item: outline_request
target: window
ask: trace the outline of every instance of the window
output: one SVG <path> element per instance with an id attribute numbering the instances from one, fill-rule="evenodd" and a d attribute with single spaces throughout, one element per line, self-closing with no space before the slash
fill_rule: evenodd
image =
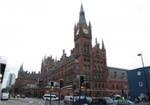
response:
<path id="1" fill-rule="evenodd" d="M 95 88 L 97 88 L 97 84 L 95 82 Z"/>
<path id="2" fill-rule="evenodd" d="M 104 84 L 102 82 L 102 88 L 104 88 Z"/>
<path id="3" fill-rule="evenodd" d="M 90 70 L 90 65 L 88 65 L 88 70 Z"/>
<path id="4" fill-rule="evenodd" d="M 150 68 L 149 70 L 149 75 L 150 73 Z"/>
<path id="5" fill-rule="evenodd" d="M 101 88 L 101 84 L 99 84 L 99 88 Z"/>
<path id="6" fill-rule="evenodd" d="M 139 71 L 137 71 L 137 75 L 140 76 L 141 76 L 141 72 Z"/>
<path id="7" fill-rule="evenodd" d="M 119 89 L 119 87 L 116 83 L 116 89 Z"/>
<path id="8" fill-rule="evenodd" d="M 83 52 L 85 55 L 89 55 L 90 54 L 89 47 L 90 47 L 88 43 L 84 43 L 83 48 Z"/>
<path id="9" fill-rule="evenodd" d="M 125 73 L 123 73 L 125 72 L 121 73 L 121 79 L 125 79 Z"/>
<path id="10" fill-rule="evenodd" d="M 139 87 L 143 87 L 143 82 L 141 80 L 139 83 Z"/>
<path id="11" fill-rule="evenodd" d="M 94 69 L 95 71 L 97 69 L 95 64 Z"/>
<path id="12" fill-rule="evenodd" d="M 96 49 L 96 53 L 99 53 L 98 49 L 97 51 Z"/>
<path id="13" fill-rule="evenodd" d="M 115 70 L 114 75 L 114 79 L 118 78 L 117 77 L 117 72 Z"/>
<path id="14" fill-rule="evenodd" d="M 114 89 L 114 84 L 112 84 L 112 89 Z"/>

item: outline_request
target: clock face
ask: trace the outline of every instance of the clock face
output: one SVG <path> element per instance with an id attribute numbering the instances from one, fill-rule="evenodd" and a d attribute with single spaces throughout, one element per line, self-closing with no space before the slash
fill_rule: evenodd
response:
<path id="1" fill-rule="evenodd" d="M 86 34 L 88 34 L 88 30 L 87 29 L 83 29 L 83 32 Z"/>

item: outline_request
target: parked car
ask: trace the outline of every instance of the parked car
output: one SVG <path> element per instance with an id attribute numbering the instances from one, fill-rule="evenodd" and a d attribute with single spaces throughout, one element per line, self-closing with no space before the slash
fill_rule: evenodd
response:
<path id="1" fill-rule="evenodd" d="M 127 99 L 126 99 L 120 95 L 115 95 L 114 94 L 113 99 L 115 103 L 115 104 L 120 105 L 135 105 L 135 103 Z"/>
<path id="2" fill-rule="evenodd" d="M 1 95 L 1 100 L 8 100 L 9 98 L 9 92 L 2 92 Z"/>
<path id="3" fill-rule="evenodd" d="M 79 105 L 79 103 L 82 104 L 86 104 L 87 105 L 91 103 L 92 103 L 92 98 L 88 96 L 66 96 L 65 95 L 64 100 L 65 105 L 72 105 L 73 102 L 74 104 L 75 105 Z"/>
<path id="4" fill-rule="evenodd" d="M 129 100 L 127 100 L 129 105 L 135 105 L 135 103 Z"/>
<path id="5" fill-rule="evenodd" d="M 121 95 L 117 94 L 112 97 L 113 100 L 117 100 L 122 99 Z"/>
<path id="6" fill-rule="evenodd" d="M 86 96 L 74 96 L 74 103 L 75 105 L 79 105 L 79 103 L 82 104 L 88 105 L 92 103 L 92 97 Z"/>
<path id="7" fill-rule="evenodd" d="M 116 105 L 112 98 L 108 97 L 95 97 L 97 98 L 93 98 L 92 105 Z"/>
<path id="8" fill-rule="evenodd" d="M 129 100 L 125 99 L 117 99 L 119 100 L 114 100 L 115 104 L 118 105 L 135 105 L 135 103 Z"/>
<path id="9" fill-rule="evenodd" d="M 18 95 L 15 97 L 20 98 L 20 94 L 16 94 Z"/>
<path id="10" fill-rule="evenodd" d="M 55 95 L 45 94 L 44 93 L 43 99 L 46 100 L 56 101 L 60 99 Z"/>
<path id="11" fill-rule="evenodd" d="M 23 94 L 19 97 L 24 98 L 25 98 L 25 95 Z"/>
<path id="12" fill-rule="evenodd" d="M 65 96 L 64 99 L 64 104 L 66 105 L 70 105 L 71 102 L 72 104 L 73 100 L 73 96 Z"/>

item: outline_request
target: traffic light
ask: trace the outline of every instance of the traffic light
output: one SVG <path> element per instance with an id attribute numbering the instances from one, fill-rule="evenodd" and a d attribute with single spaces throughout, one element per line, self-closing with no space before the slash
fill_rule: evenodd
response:
<path id="1" fill-rule="evenodd" d="M 52 80 L 51 82 L 51 87 L 55 86 L 54 85 L 54 82 Z"/>
<path id="2" fill-rule="evenodd" d="M 80 86 L 83 86 L 84 80 L 84 76 L 80 76 Z"/>
<path id="3" fill-rule="evenodd" d="M 38 85 L 40 88 L 44 86 L 44 85 L 43 81 L 40 80 L 38 84 Z"/>
<path id="4" fill-rule="evenodd" d="M 64 80 L 60 80 L 60 87 L 61 89 L 64 85 Z"/>

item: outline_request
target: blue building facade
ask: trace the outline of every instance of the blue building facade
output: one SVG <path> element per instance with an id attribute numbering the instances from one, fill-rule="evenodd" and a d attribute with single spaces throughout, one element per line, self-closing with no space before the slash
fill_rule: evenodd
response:
<path id="1" fill-rule="evenodd" d="M 143 93 L 147 93 L 149 92 L 150 94 L 150 66 L 147 67 L 139 68 L 131 70 L 128 71 L 128 83 L 129 97 L 130 95 L 133 100 L 134 98 L 139 96 L 139 95 Z"/>

